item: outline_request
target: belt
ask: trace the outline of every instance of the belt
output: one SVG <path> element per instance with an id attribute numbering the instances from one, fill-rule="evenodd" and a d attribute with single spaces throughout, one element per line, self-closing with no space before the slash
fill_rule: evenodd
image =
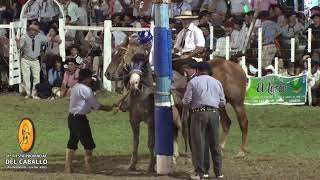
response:
<path id="1" fill-rule="evenodd" d="M 82 116 L 87 116 L 84 114 L 79 114 L 73 113 L 69 113 L 69 115 L 81 117 Z"/>
<path id="2" fill-rule="evenodd" d="M 211 111 L 215 112 L 219 110 L 218 109 L 214 107 L 210 106 L 202 106 L 204 107 L 194 108 L 190 111 L 195 112 L 204 112 Z"/>
<path id="3" fill-rule="evenodd" d="M 34 61 L 38 61 L 38 58 L 32 58 L 25 56 L 21 57 L 25 59 L 25 60 Z"/>

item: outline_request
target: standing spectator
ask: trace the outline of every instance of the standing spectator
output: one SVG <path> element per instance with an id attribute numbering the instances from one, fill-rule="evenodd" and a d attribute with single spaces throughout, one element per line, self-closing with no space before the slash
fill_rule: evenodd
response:
<path id="1" fill-rule="evenodd" d="M 55 55 L 59 55 L 60 53 L 59 54 L 60 49 L 59 48 L 61 41 L 58 30 L 56 27 L 51 27 L 49 30 L 49 32 L 47 36 L 50 38 L 55 39 L 55 41 L 51 41 L 47 43 L 46 50 L 45 54 Z"/>
<path id="2" fill-rule="evenodd" d="M 20 15 L 22 10 L 22 8 L 27 1 L 28 0 L 17 0 L 13 1 L 15 2 L 13 7 L 15 7 L 15 17 L 14 15 L 15 19 L 20 19 Z"/>
<path id="3" fill-rule="evenodd" d="M 66 48 L 69 47 L 75 43 L 76 30 L 66 30 L 65 33 L 65 44 Z M 71 25 L 71 18 L 68 14 L 65 19 L 65 24 L 67 25 Z"/>
<path id="4" fill-rule="evenodd" d="M 191 5 L 187 2 L 185 1 L 187 0 L 172 0 L 171 7 L 171 18 L 173 18 L 182 14 L 182 12 L 190 11 L 192 10 Z"/>
<path id="5" fill-rule="evenodd" d="M 58 10 L 56 5 L 55 5 L 53 0 L 39 0 L 40 8 L 39 12 L 40 20 L 41 24 L 40 25 L 42 32 L 43 30 L 45 34 L 47 34 L 49 30 L 49 24 L 51 20 L 52 22 L 53 17 L 57 16 L 59 13 L 58 14 L 59 8 Z"/>
<path id="6" fill-rule="evenodd" d="M 68 59 L 67 62 L 68 66 L 67 70 L 64 74 L 63 81 L 61 87 L 61 97 L 69 96 L 70 95 L 70 91 L 73 87 L 78 81 L 79 75 L 79 71 L 80 71 L 77 67 L 78 64 L 77 64 L 75 59 Z"/>
<path id="7" fill-rule="evenodd" d="M 260 11 L 258 12 L 264 11 L 268 11 L 270 6 L 274 4 L 277 4 L 278 3 L 277 0 L 251 0 L 251 5 L 255 11 Z"/>
<path id="8" fill-rule="evenodd" d="M 87 9 L 88 9 L 86 1 L 81 1 L 80 3 L 79 12 L 80 16 L 79 19 L 79 23 L 77 23 L 81 26 L 88 26 L 88 18 Z"/>
<path id="9" fill-rule="evenodd" d="M 38 59 L 40 55 L 41 50 L 41 46 L 45 44 L 49 41 L 56 41 L 55 39 L 49 38 L 39 33 L 40 31 L 39 26 L 33 24 L 31 25 L 30 25 L 28 29 L 28 33 L 21 38 L 21 40 L 17 39 L 17 44 L 18 48 L 22 50 L 23 54 L 21 61 L 21 65 L 22 75 L 24 83 L 24 87 L 26 91 L 27 95 L 25 98 L 29 98 L 32 96 L 33 98 L 37 98 L 36 92 L 35 89 L 35 85 L 39 83 L 40 81 L 40 64 Z M 32 83 L 33 85 L 31 90 L 31 85 L 30 76 L 32 73 Z"/>
<path id="10" fill-rule="evenodd" d="M 281 30 L 281 46 L 284 69 L 288 69 L 290 71 L 289 74 L 293 74 L 293 65 L 290 60 L 291 58 L 291 38 L 295 38 L 295 42 L 296 46 L 294 47 L 298 47 L 299 43 L 299 38 L 302 34 L 304 30 L 304 26 L 301 23 L 297 22 L 296 12 L 291 12 L 287 14 L 287 18 L 288 24 L 282 27 Z"/>
<path id="11" fill-rule="evenodd" d="M 211 12 L 210 14 L 207 10 L 203 10 L 205 11 L 201 11 L 199 14 L 198 19 L 199 20 L 193 21 L 194 25 L 198 26 L 199 25 L 209 26 L 210 27 L 212 25 L 210 21 L 209 22 L 211 14 Z"/>
<path id="12" fill-rule="evenodd" d="M 200 29 L 191 22 L 198 16 L 193 16 L 191 11 L 187 11 L 182 13 L 182 15 L 176 17 L 176 19 L 178 19 L 182 21 L 183 29 L 178 33 L 176 43 L 175 41 L 174 50 L 177 54 L 178 53 L 185 58 L 189 57 L 191 58 L 201 54 L 205 46 L 205 39 L 201 29 Z"/>
<path id="13" fill-rule="evenodd" d="M 139 0 L 134 0 L 134 5 L 133 14 L 135 17 L 140 16 L 151 16 L 152 14 L 152 8 L 153 4 L 151 0 L 147 1 Z"/>
<path id="14" fill-rule="evenodd" d="M 272 61 L 277 51 L 276 42 L 276 38 L 280 35 L 281 31 L 281 30 L 278 24 L 273 21 L 270 20 L 268 11 L 261 11 L 259 15 L 261 20 L 262 36 L 262 46 L 263 44 L 262 51 L 262 59 L 263 57 L 262 64 L 262 68 L 266 68 L 267 66 L 272 64 Z"/>
<path id="15" fill-rule="evenodd" d="M 206 163 L 209 158 L 207 148 L 210 147 L 211 154 L 214 166 L 214 172 L 216 177 L 220 179 L 224 177 L 222 173 L 222 152 L 219 148 L 219 108 L 224 107 L 226 102 L 224 92 L 221 83 L 209 75 L 211 70 L 210 64 L 202 64 L 198 68 L 197 77 L 192 78 L 187 86 L 187 88 L 182 101 L 184 105 L 188 105 L 191 109 L 190 134 L 191 144 L 192 162 L 195 170 L 195 174 L 191 175 L 191 179 L 204 179 L 204 175 L 207 174 L 209 169 Z M 192 74 L 187 74 L 188 76 L 192 76 Z"/>
<path id="16" fill-rule="evenodd" d="M 25 13 L 25 17 L 29 20 L 27 21 L 31 21 L 38 20 L 39 16 L 40 7 L 40 3 L 39 0 L 30 0 L 28 4 L 27 5 L 26 11 Z"/>
<path id="17" fill-rule="evenodd" d="M 79 10 L 79 6 L 75 3 L 70 0 L 61 0 L 61 2 L 64 7 L 64 12 L 65 14 L 70 16 L 71 20 L 70 19 L 70 24 L 77 24 L 78 21 L 80 17 Z"/>
<path id="18" fill-rule="evenodd" d="M 271 5 L 269 9 L 269 13 L 270 19 L 276 22 L 281 27 L 287 24 L 286 19 L 284 13 L 283 7 L 279 6 L 281 5 Z"/>
<path id="19" fill-rule="evenodd" d="M 309 26 L 312 30 L 312 40 L 311 44 L 312 50 L 312 61 L 317 62 L 319 65 L 320 63 L 320 14 L 316 14 L 311 17 L 314 23 Z"/>
<path id="20" fill-rule="evenodd" d="M 249 9 L 251 9 L 251 5 L 250 5 L 248 0 L 232 0 L 230 1 L 231 3 L 231 14 L 237 16 L 241 16 L 241 15 L 244 11 L 244 7 L 247 6 L 248 6 Z"/>
<path id="21" fill-rule="evenodd" d="M 213 12 L 215 14 L 220 15 L 218 16 L 224 17 L 227 11 L 227 5 L 225 0 L 211 0 L 211 2 L 209 6 L 209 12 Z"/>

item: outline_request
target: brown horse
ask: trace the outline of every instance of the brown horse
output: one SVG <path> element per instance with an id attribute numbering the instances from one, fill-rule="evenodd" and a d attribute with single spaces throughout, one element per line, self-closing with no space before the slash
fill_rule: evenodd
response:
<path id="1" fill-rule="evenodd" d="M 227 100 L 232 106 L 236 113 L 239 124 L 242 134 L 240 149 L 237 155 L 238 157 L 245 156 L 247 151 L 248 135 L 248 121 L 245 109 L 244 102 L 245 97 L 246 87 L 247 78 L 245 73 L 239 64 L 223 59 L 215 59 L 208 62 L 212 65 L 213 73 L 213 77 L 220 81 L 223 86 L 225 95 Z M 106 73 L 107 78 L 111 80 L 121 80 L 124 75 L 122 71 L 126 68 L 118 68 L 127 66 L 130 62 L 134 54 L 141 52 L 148 52 L 148 48 L 143 48 L 137 42 L 131 43 L 126 42 L 120 47 L 115 52 L 113 58 L 113 62 L 109 66 Z M 221 119 L 221 123 L 223 131 L 221 138 L 220 145 L 222 149 L 224 149 L 231 125 L 231 121 L 227 113 L 225 108 L 221 108 L 220 111 Z M 182 131 L 187 133 L 187 130 Z M 185 125 L 187 123 L 181 122 Z M 117 62 L 114 60 L 117 59 Z"/>
<path id="2" fill-rule="evenodd" d="M 149 53 L 150 47 L 142 48 L 137 41 L 137 37 L 133 35 L 119 47 L 115 49 L 112 57 L 112 61 L 109 65 L 105 74 L 106 78 L 112 81 L 122 81 L 125 86 L 124 89 L 124 94 L 118 104 L 121 110 L 129 110 L 129 119 L 133 134 L 133 148 L 129 170 L 135 170 L 138 158 L 138 151 L 140 128 L 140 122 L 146 122 L 148 126 L 148 146 L 150 153 L 150 162 L 148 171 L 154 171 L 155 162 L 154 147 L 155 143 L 154 110 L 154 82 L 151 69 L 147 59 Z M 181 129 L 181 123 L 180 116 L 177 109 L 173 106 L 173 122 L 175 126 L 174 132 L 177 132 L 177 129 Z M 136 62 L 139 66 L 133 63 L 131 59 L 139 59 L 142 61 Z"/>

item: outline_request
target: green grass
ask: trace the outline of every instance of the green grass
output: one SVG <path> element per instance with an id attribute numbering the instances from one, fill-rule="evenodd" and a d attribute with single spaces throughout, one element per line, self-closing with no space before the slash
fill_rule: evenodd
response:
<path id="1" fill-rule="evenodd" d="M 246 106 L 249 120 L 249 158 L 255 158 L 259 156 L 269 156 L 295 158 L 319 159 L 320 155 L 320 123 L 319 108 L 303 106 Z M 0 95 L 0 147 L 1 151 L 0 158 L 0 168 L 3 168 L 5 156 L 10 153 L 20 153 L 17 141 L 17 132 L 18 126 L 22 118 L 27 117 L 31 118 L 34 122 L 36 130 L 36 141 L 32 153 L 39 153 L 48 155 L 49 162 L 54 163 L 58 161 L 62 163 L 68 137 L 67 121 L 68 109 L 68 99 L 54 101 L 40 100 L 26 100 L 19 95 Z M 127 113 L 119 113 L 115 115 L 111 112 L 92 112 L 89 117 L 93 134 L 97 147 L 95 153 L 97 157 L 102 156 L 127 156 L 131 154 L 132 144 L 132 135 Z M 238 124 L 232 111 L 231 116 L 233 124 L 232 125 L 226 148 L 226 154 L 235 155 L 238 150 L 240 142 L 240 132 Z M 147 154 L 146 137 L 146 125 L 142 125 L 139 154 Z M 104 93 L 99 95 L 99 100 L 103 103 L 110 104 L 116 101 L 117 96 L 113 94 Z M 82 149 L 81 143 L 78 149 Z M 230 107 L 227 111 L 231 111 Z"/>

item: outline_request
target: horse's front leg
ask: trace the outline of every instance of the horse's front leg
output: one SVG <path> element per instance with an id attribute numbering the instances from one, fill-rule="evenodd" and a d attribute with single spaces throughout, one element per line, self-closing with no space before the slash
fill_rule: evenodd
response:
<path id="1" fill-rule="evenodd" d="M 138 149 L 139 143 L 140 127 L 140 122 L 132 119 L 131 117 L 130 120 L 133 136 L 133 148 L 129 170 L 134 171 L 136 170 L 136 166 L 138 158 Z"/>
<path id="2" fill-rule="evenodd" d="M 156 158 L 154 149 L 155 147 L 155 131 L 154 118 L 153 118 L 154 116 L 153 115 L 149 122 L 148 123 L 148 146 L 150 154 L 150 162 L 148 170 L 148 172 L 154 172 L 155 170 Z"/>

